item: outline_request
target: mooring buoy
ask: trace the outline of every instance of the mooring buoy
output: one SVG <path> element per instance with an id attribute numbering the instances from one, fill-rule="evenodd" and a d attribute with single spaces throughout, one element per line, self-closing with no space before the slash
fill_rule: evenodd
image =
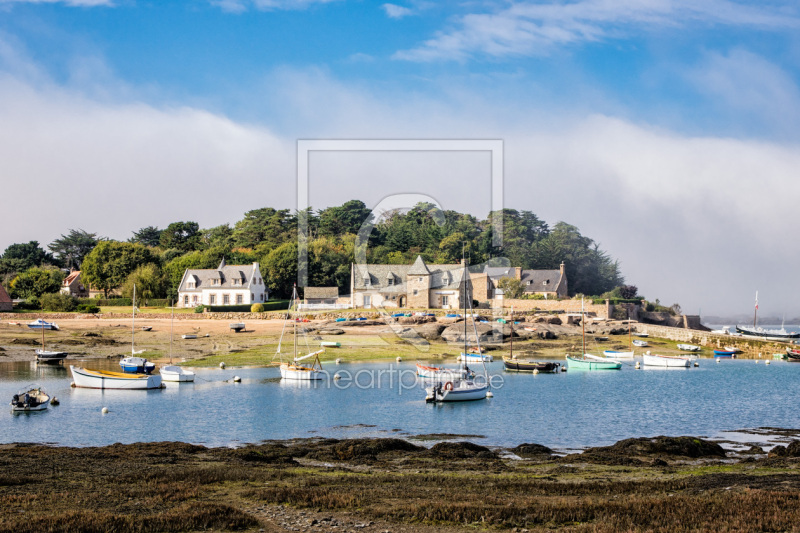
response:
<path id="1" fill-rule="evenodd" d="M 219 366 L 222 370 L 223 369 L 226 367 L 226 364 L 223 362 L 220 362 Z"/>
<path id="2" fill-rule="evenodd" d="M 335 361 L 335 364 L 339 365 L 341 363 L 341 359 L 339 358 L 338 357 Z"/>
<path id="3" fill-rule="evenodd" d="M 397 362 L 401 362 L 402 360 L 402 359 L 399 355 L 396 359 Z"/>
<path id="4" fill-rule="evenodd" d="M 539 370 L 538 369 L 534 369 L 533 372 L 534 375 L 538 375 L 539 374 Z"/>
<path id="5" fill-rule="evenodd" d="M 237 376 L 234 376 L 232 381 L 236 383 L 241 382 L 241 377 Z"/>
<path id="6" fill-rule="evenodd" d="M 105 415 L 106 414 L 110 411 L 109 410 L 107 407 L 103 407 L 101 410 L 101 413 Z"/>
<path id="7" fill-rule="evenodd" d="M 488 398 L 493 398 L 493 393 L 491 391 L 487 391 L 486 396 Z"/>
<path id="8" fill-rule="evenodd" d="M 50 404 L 54 406 L 56 406 L 60 404 L 59 400 L 54 396 L 51 400 Z"/>

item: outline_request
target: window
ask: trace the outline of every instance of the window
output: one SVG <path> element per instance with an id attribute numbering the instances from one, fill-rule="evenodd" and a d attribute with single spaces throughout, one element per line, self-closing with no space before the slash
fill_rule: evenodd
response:
<path id="1" fill-rule="evenodd" d="M 184 305 L 187 305 L 188 307 L 189 301 L 189 297 L 190 296 L 186 295 L 184 297 Z"/>
<path id="2" fill-rule="evenodd" d="M 389 277 L 387 281 L 389 286 L 392 286 L 394 283 L 394 279 Z"/>
<path id="3" fill-rule="evenodd" d="M 243 302 L 243 295 L 241 294 L 237 294 L 236 297 L 236 303 L 237 305 L 241 305 Z"/>
<path id="4" fill-rule="evenodd" d="M 421 278 L 420 276 L 418 279 L 418 282 L 422 282 L 423 280 L 422 276 Z"/>
<path id="5" fill-rule="evenodd" d="M 445 295 L 441 297 L 442 305 L 444 307 L 448 306 L 449 304 L 449 297 Z"/>
<path id="6" fill-rule="evenodd" d="M 260 296 L 260 299 L 263 303 L 264 299 L 264 295 L 263 292 Z"/>
<path id="7" fill-rule="evenodd" d="M 194 281 L 191 281 L 187 283 L 187 288 L 190 289 L 195 289 L 196 287 L 196 285 Z"/>
<path id="8" fill-rule="evenodd" d="M 223 297 L 223 305 L 229 305 L 230 303 L 230 295 L 228 294 L 224 294 Z"/>
<path id="9" fill-rule="evenodd" d="M 416 289 L 413 290 L 413 295 L 416 296 L 418 295 L 418 290 Z"/>
<path id="10" fill-rule="evenodd" d="M 255 297 L 253 293 L 251 293 L 251 301 L 255 301 Z"/>
<path id="11" fill-rule="evenodd" d="M 209 298 L 209 301 L 210 305 L 215 305 L 216 303 L 216 296 L 215 294 L 211 294 Z"/>
<path id="12" fill-rule="evenodd" d="M 198 300 L 198 299 L 197 295 L 193 295 L 192 300 L 193 300 L 193 304 L 197 304 Z"/>
<path id="13" fill-rule="evenodd" d="M 214 285 L 219 285 L 219 279 L 214 278 L 214 279 L 211 280 L 211 284 Z"/>

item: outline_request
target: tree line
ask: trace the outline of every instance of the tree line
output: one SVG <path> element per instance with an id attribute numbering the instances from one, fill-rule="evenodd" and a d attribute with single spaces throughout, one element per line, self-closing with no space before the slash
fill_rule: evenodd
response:
<path id="1" fill-rule="evenodd" d="M 365 245 L 368 263 L 409 264 L 420 254 L 428 263 L 458 263 L 465 252 L 471 263 L 497 263 L 503 258 L 524 269 L 556 269 L 565 262 L 570 294 L 600 295 L 621 286 L 624 281 L 619 264 L 592 239 L 581 234 L 578 227 L 559 221 L 551 227 L 531 212 L 506 209 L 482 219 L 454 211 L 441 211 L 431 204 L 422 203 L 407 211 L 392 212 L 376 222 L 363 201 L 351 200 L 340 206 L 300 212 L 266 207 L 249 211 L 238 222 L 204 229 L 192 221 L 175 222 L 162 229 L 149 225 L 133 232 L 128 241 L 116 241 L 79 229 L 71 229 L 44 249 L 35 241 L 10 245 L 0 257 L 0 278 L 14 297 L 34 300 L 44 294 L 57 291 L 68 269 L 80 269 L 83 283 L 106 293 L 118 289 L 127 297 L 135 282 L 138 294 L 145 298 L 174 298 L 185 269 L 215 268 L 223 257 L 228 264 L 259 263 L 273 297 L 287 297 L 297 276 L 298 238 L 298 219 L 308 228 L 303 236 L 308 248 L 309 286 L 338 286 L 342 294 L 349 294 L 350 263 L 354 262 L 358 230 L 366 223 L 375 224 Z M 503 216 L 502 248 L 493 247 L 492 216 Z"/>

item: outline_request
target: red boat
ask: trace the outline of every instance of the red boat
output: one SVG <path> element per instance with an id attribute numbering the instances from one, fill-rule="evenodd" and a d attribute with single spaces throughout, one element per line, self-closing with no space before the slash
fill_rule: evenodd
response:
<path id="1" fill-rule="evenodd" d="M 793 362 L 800 362 L 800 350 L 796 349 L 787 348 L 787 351 L 788 361 Z"/>

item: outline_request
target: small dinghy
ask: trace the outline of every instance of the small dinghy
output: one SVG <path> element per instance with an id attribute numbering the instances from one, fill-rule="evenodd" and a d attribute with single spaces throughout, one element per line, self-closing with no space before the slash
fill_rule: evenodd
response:
<path id="1" fill-rule="evenodd" d="M 469 353 L 462 352 L 458 357 L 457 361 L 464 362 L 493 362 L 493 356 L 489 354 L 485 354 Z"/>
<path id="2" fill-rule="evenodd" d="M 183 337 L 181 338 L 189 340 L 193 339 L 197 339 L 197 335 L 195 334 L 185 334 L 181 336 Z"/>
<path id="3" fill-rule="evenodd" d="M 447 381 L 453 381 L 457 379 L 474 379 L 475 373 L 467 368 L 452 368 L 429 366 L 418 363 L 416 365 L 417 371 L 417 375 L 422 378 L 431 379 L 441 379 Z"/>
<path id="4" fill-rule="evenodd" d="M 641 340 L 636 339 L 638 340 L 633 340 L 632 343 L 634 346 L 641 347 L 646 347 L 650 345 L 645 341 Z"/>
<path id="5" fill-rule="evenodd" d="M 320 346 L 324 348 L 328 347 L 333 348 L 337 348 L 341 347 L 341 343 L 334 341 L 322 341 L 321 343 L 320 341 Z"/>
<path id="6" fill-rule="evenodd" d="M 11 402 L 12 412 L 28 412 L 45 410 L 49 406 L 50 400 L 50 396 L 40 387 L 34 387 L 14 395 Z"/>
<path id="7" fill-rule="evenodd" d="M 677 347 L 679 350 L 691 352 L 698 352 L 701 350 L 700 346 L 688 344 L 677 344 Z"/>
<path id="8" fill-rule="evenodd" d="M 726 350 L 714 350 L 714 356 L 718 358 L 731 358 L 735 356 L 735 352 L 734 351 Z"/>
<path id="9" fill-rule="evenodd" d="M 193 382 L 195 378 L 195 373 L 180 366 L 173 365 L 169 366 L 161 367 L 159 371 L 162 379 L 162 381 L 171 382 Z"/>
<path id="10" fill-rule="evenodd" d="M 229 325 L 229 328 L 235 332 L 236 333 L 238 333 L 242 331 L 245 331 L 246 327 L 244 323 L 233 323 Z"/>
<path id="11" fill-rule="evenodd" d="M 643 354 L 643 362 L 644 366 L 666 367 L 673 368 L 688 368 L 691 366 L 689 358 L 687 357 L 652 354 L 646 353 L 648 354 Z"/>
<path id="12" fill-rule="evenodd" d="M 617 360 L 621 359 L 632 360 L 634 359 L 634 353 L 635 352 L 631 351 L 604 350 L 603 354 L 606 358 L 611 359 Z"/>

